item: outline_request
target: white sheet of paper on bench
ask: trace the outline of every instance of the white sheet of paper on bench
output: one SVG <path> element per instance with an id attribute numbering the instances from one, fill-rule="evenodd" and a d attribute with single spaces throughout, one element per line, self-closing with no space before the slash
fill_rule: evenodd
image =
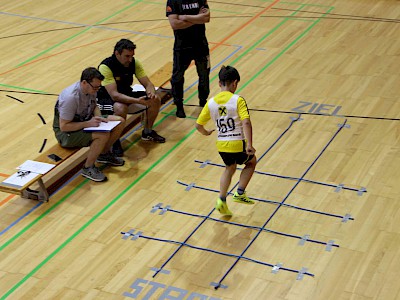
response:
<path id="1" fill-rule="evenodd" d="M 39 174 L 44 174 L 51 170 L 51 169 L 55 167 L 55 164 L 52 164 L 35 161 L 31 160 L 28 160 L 23 163 L 23 164 L 16 168 L 23 171 L 28 171 L 33 172 Z"/>
<path id="2" fill-rule="evenodd" d="M 119 121 L 109 121 L 107 122 L 101 122 L 99 126 L 97 127 L 90 127 L 84 128 L 84 131 L 91 132 L 95 131 L 100 132 L 108 132 L 110 131 L 121 122 Z"/>
<path id="3" fill-rule="evenodd" d="M 135 84 L 131 86 L 133 92 L 137 92 L 141 91 L 145 92 L 146 91 L 144 86 L 140 84 Z"/>
<path id="4" fill-rule="evenodd" d="M 135 84 L 131 86 L 133 92 L 141 92 L 139 91 L 145 92 L 146 90 L 144 86 L 140 84 Z M 155 87 L 155 90 L 159 89 L 157 88 L 159 87 Z"/>
<path id="5" fill-rule="evenodd" d="M 23 186 L 38 176 L 40 176 L 40 174 L 32 172 L 26 171 L 28 173 L 22 174 L 23 171 L 17 171 L 19 172 L 15 173 L 6 179 L 2 182 L 1 183 L 5 185 L 18 187 L 22 187 Z"/>

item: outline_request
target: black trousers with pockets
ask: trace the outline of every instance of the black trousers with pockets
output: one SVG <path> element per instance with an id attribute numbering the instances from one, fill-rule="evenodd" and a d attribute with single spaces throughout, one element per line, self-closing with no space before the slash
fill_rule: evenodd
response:
<path id="1" fill-rule="evenodd" d="M 172 94 L 174 98 L 175 103 L 182 103 L 184 94 L 184 75 L 192 60 L 196 61 L 195 62 L 196 68 L 199 79 L 198 86 L 198 96 L 201 101 L 206 101 L 209 95 L 210 91 L 209 84 L 210 64 L 209 57 L 209 53 L 208 49 L 200 53 L 190 50 L 184 50 L 178 51 L 174 50 L 173 59 L 173 69 L 171 81 L 172 89 Z"/>

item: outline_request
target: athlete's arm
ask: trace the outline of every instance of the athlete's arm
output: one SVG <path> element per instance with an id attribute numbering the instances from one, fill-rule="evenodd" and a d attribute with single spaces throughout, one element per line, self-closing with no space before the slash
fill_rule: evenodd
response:
<path id="1" fill-rule="evenodd" d="M 202 110 L 196 121 L 195 127 L 201 134 L 206 135 L 206 136 L 211 135 L 214 130 L 208 130 L 204 128 L 204 124 L 205 126 L 211 118 L 208 106 L 208 104 L 207 102 L 205 106 Z"/>
<path id="2" fill-rule="evenodd" d="M 252 145 L 252 126 L 251 122 L 249 118 L 245 118 L 247 119 L 242 120 L 243 129 L 245 137 L 247 141 L 246 146 L 246 153 L 249 155 L 255 154 L 255 150 Z"/>
<path id="3" fill-rule="evenodd" d="M 252 145 L 253 144 L 252 137 L 252 126 L 248 109 L 247 104 L 244 98 L 243 97 L 239 97 L 238 102 L 238 111 L 241 122 L 242 120 L 243 130 L 244 134 L 247 141 L 246 146 L 246 153 L 250 155 L 255 154 L 255 150 L 256 151 Z"/>
<path id="4" fill-rule="evenodd" d="M 204 126 L 197 123 L 196 122 L 196 126 L 195 124 L 197 130 L 202 134 L 206 136 L 211 135 L 213 131 L 215 131 L 214 129 L 210 130 L 205 129 Z"/>

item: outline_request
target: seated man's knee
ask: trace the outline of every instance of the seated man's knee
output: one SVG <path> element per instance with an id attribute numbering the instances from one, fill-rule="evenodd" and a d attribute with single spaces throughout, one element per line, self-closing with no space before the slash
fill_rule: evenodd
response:
<path id="1" fill-rule="evenodd" d="M 158 107 L 160 108 L 162 103 L 161 97 L 157 95 L 156 98 Z"/>
<path id="2" fill-rule="evenodd" d="M 126 120 L 124 117 L 117 115 L 108 115 L 107 118 L 108 120 L 113 121 L 118 121 L 122 122 L 119 124 L 117 125 L 124 124 Z"/>
<path id="3" fill-rule="evenodd" d="M 93 132 L 92 137 L 92 141 L 97 140 L 103 142 L 107 142 L 109 140 L 110 136 L 110 132 Z"/>
<path id="4" fill-rule="evenodd" d="M 115 102 L 114 105 L 114 114 L 118 116 L 126 116 L 128 111 L 128 105 L 123 103 L 117 102 Z"/>
<path id="5" fill-rule="evenodd" d="M 149 106 L 156 106 L 161 104 L 161 99 L 158 95 L 156 96 L 155 97 L 148 100 L 147 99 Z"/>
<path id="6" fill-rule="evenodd" d="M 118 120 L 122 123 L 119 124 L 120 126 L 125 124 L 126 120 L 126 119 L 120 116 L 116 116 L 118 117 L 117 121 Z"/>

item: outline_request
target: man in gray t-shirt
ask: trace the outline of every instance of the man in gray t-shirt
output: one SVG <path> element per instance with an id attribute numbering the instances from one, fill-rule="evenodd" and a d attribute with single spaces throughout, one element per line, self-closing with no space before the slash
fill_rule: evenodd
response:
<path id="1" fill-rule="evenodd" d="M 102 117 L 96 101 L 97 92 L 101 86 L 101 82 L 104 78 L 102 74 L 95 68 L 89 67 L 82 72 L 81 80 L 64 89 L 59 96 L 55 108 L 55 114 L 53 124 L 53 128 L 56 137 L 59 143 L 62 147 L 70 148 L 85 147 L 89 146 L 89 152 L 81 175 L 95 181 L 104 181 L 108 178 L 95 166 L 95 162 L 105 163 L 116 166 L 121 166 L 125 163 L 123 159 L 115 156 L 110 150 L 112 145 L 120 136 L 125 124 L 124 118 L 117 116 L 111 115 L 106 118 Z M 84 128 L 91 127 L 98 127 L 101 122 L 107 122 L 110 121 L 120 121 L 120 123 L 110 131 L 106 132 L 95 131 L 91 132 L 84 131 Z"/>

